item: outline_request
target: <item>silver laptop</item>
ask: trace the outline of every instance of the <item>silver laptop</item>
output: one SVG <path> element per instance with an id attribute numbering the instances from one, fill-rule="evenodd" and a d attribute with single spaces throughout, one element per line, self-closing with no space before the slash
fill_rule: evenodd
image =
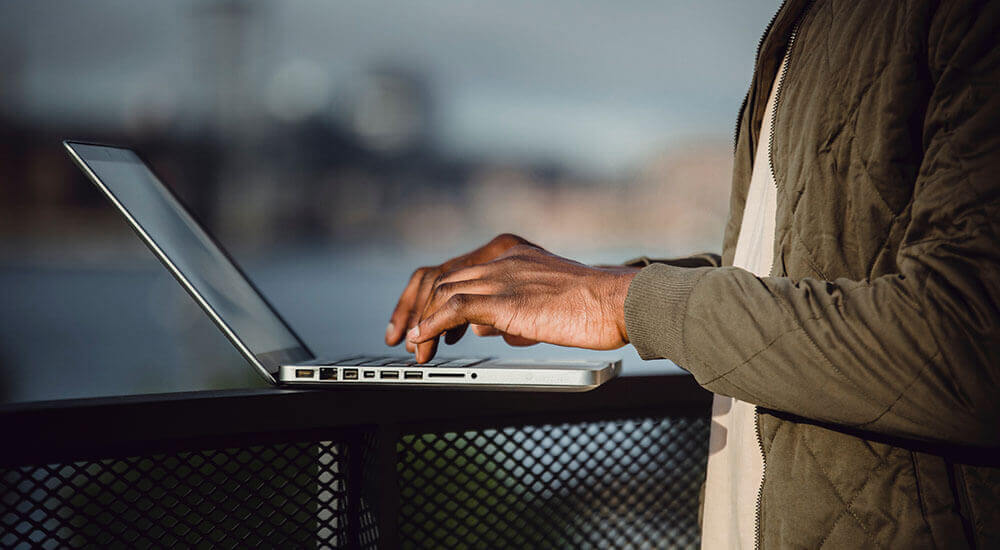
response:
<path id="1" fill-rule="evenodd" d="M 427 363 L 417 365 L 412 356 L 398 355 L 372 356 L 349 354 L 331 359 L 316 357 L 247 278 L 220 246 L 134 152 L 125 148 L 65 140 L 64 145 L 74 161 L 122 213 L 139 236 L 260 375 L 271 384 L 294 386 L 374 386 L 433 387 L 535 391 L 585 391 L 595 388 L 620 373 L 621 361 L 508 360 L 479 357 L 438 357 Z"/>

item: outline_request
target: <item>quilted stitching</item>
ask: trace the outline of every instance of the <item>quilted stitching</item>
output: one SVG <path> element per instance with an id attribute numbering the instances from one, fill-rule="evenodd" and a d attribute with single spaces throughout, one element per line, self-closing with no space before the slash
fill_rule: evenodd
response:
<path id="1" fill-rule="evenodd" d="M 991 82 L 937 110 L 924 113 L 934 84 L 925 72 L 946 70 L 927 64 L 941 45 L 927 37 L 943 31 L 929 28 L 943 20 L 960 26 L 985 5 L 912 1 L 889 3 L 876 1 L 815 0 L 790 62 L 786 92 L 780 100 L 774 153 L 797 156 L 775 159 L 779 192 L 775 258 L 776 275 L 799 279 L 810 276 L 830 281 L 838 277 L 872 280 L 896 270 L 896 258 L 911 258 L 918 252 L 910 248 L 929 235 L 911 233 L 912 216 L 949 216 L 948 204 L 967 199 L 970 191 L 981 196 L 995 191 L 995 179 L 982 178 L 935 190 L 936 195 L 916 194 L 921 154 L 938 159 L 932 168 L 955 180 L 976 158 L 962 156 L 964 151 L 983 151 L 956 140 L 929 149 L 927 120 L 941 118 L 934 143 L 940 142 L 941 132 L 954 132 L 949 121 L 959 120 L 966 105 L 976 105 L 999 89 Z M 962 540 L 932 540 L 932 531 L 947 536 L 961 530 L 961 519 L 949 512 L 950 490 L 936 465 L 921 474 L 907 451 L 796 422 L 792 417 L 764 415 L 761 421 L 768 466 L 764 497 L 766 545 L 785 540 L 808 546 L 962 544 Z M 919 423 L 904 410 L 905 400 L 893 390 L 858 418 L 888 433 L 887 421 Z M 1000 217 L 966 209 L 954 222 L 984 234 L 999 227 Z M 800 329 L 780 325 L 745 350 L 779 342 Z M 985 488 L 999 485 L 975 484 L 979 513 L 987 513 L 999 499 Z M 819 357 L 830 350 L 802 340 L 825 370 L 836 365 Z M 940 358 L 940 350 L 931 349 L 906 361 L 915 368 L 927 357 Z M 898 382 L 903 387 L 926 381 L 919 369 Z M 746 172 L 746 136 L 736 156 L 736 166 Z M 828 176 L 844 178 L 835 185 L 809 185 Z M 758 358 L 759 350 L 722 375 L 726 375 Z M 920 274 L 910 274 L 909 285 L 921 293 Z M 914 196 L 924 197 L 923 212 L 915 214 Z M 735 196 L 745 191 L 745 183 L 737 174 Z M 962 31 L 956 27 L 947 47 L 955 46 Z M 942 205 L 940 213 L 927 213 L 927 204 Z M 952 10 L 963 12 L 962 19 L 943 12 Z M 920 490 L 928 491 L 927 509 Z M 972 69 L 953 65 L 949 71 Z M 840 70 L 842 78 L 829 78 Z"/>
<path id="2" fill-rule="evenodd" d="M 804 432 L 799 438 L 802 445 L 822 475 L 823 479 L 833 488 L 834 493 L 840 501 L 843 508 L 837 515 L 828 532 L 824 534 L 819 547 L 823 547 L 841 519 L 848 516 L 863 530 L 870 541 L 878 548 L 882 548 L 871 531 L 856 514 L 853 509 L 854 502 L 875 477 L 876 472 L 887 466 L 888 462 L 865 442 L 866 446 L 873 456 L 878 460 L 878 464 L 869 471 L 864 482 L 848 497 L 841 496 L 838 486 L 817 458 L 815 450 L 811 446 Z"/>
<path id="3" fill-rule="evenodd" d="M 857 427 L 862 427 L 869 426 L 875 423 L 892 410 L 907 393 L 912 386 L 920 377 L 926 373 L 933 361 L 940 357 L 942 352 L 939 350 L 934 355 L 927 359 L 921 368 L 915 373 L 913 377 L 892 403 L 887 406 L 883 411 L 870 421 L 858 425 Z"/>

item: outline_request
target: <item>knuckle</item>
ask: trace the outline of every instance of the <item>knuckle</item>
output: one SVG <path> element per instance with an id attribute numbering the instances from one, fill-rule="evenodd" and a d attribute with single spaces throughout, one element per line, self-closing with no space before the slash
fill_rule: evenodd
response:
<path id="1" fill-rule="evenodd" d="M 470 301 L 470 295 L 466 294 L 456 294 L 449 298 L 447 303 L 449 308 L 453 311 L 460 311 L 467 307 Z"/>
<path id="2" fill-rule="evenodd" d="M 502 261 L 501 268 L 501 273 L 509 274 L 517 271 L 526 267 L 526 266 L 532 259 L 524 253 L 518 252 L 509 256 Z"/>
<path id="3" fill-rule="evenodd" d="M 435 299 L 439 299 L 443 298 L 453 292 L 455 288 L 455 283 L 450 283 L 446 282 L 437 284 L 433 292 Z"/>
<path id="4" fill-rule="evenodd" d="M 437 280 L 441 273 L 440 269 L 436 267 L 424 267 L 421 276 L 421 280 L 422 284 L 430 284 Z"/>
<path id="5" fill-rule="evenodd" d="M 510 248 L 508 252 L 510 258 L 523 260 L 535 254 L 537 250 L 536 247 L 526 244 L 519 244 Z"/>
<path id="6" fill-rule="evenodd" d="M 512 233 L 502 233 L 493 238 L 487 246 L 488 246 L 499 252 L 505 251 L 512 247 L 524 244 L 528 242 L 523 238 Z"/>
<path id="7" fill-rule="evenodd" d="M 434 285 L 441 285 L 453 282 L 458 282 L 465 279 L 465 277 L 468 273 L 470 268 L 464 267 L 443 271 L 435 279 Z"/>
<path id="8" fill-rule="evenodd" d="M 504 244 L 512 244 L 520 242 L 524 240 L 519 237 L 511 233 L 508 232 L 497 235 L 493 240 L 494 242 Z"/>

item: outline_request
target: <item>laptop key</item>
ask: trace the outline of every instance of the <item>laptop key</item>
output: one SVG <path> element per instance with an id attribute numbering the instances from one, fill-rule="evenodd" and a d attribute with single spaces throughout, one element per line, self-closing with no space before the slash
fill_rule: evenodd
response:
<path id="1" fill-rule="evenodd" d="M 356 357 L 348 359 L 332 362 L 327 365 L 340 366 L 356 366 L 362 363 L 371 359 L 370 357 Z"/>
<path id="2" fill-rule="evenodd" d="M 348 356 L 339 357 L 338 359 L 324 363 L 322 365 L 334 365 L 344 361 L 348 361 L 360 358 L 360 356 L 356 355 L 352 355 Z"/>
<path id="3" fill-rule="evenodd" d="M 463 358 L 450 361 L 438 366 L 447 367 L 466 367 L 474 365 L 482 362 L 486 359 L 480 358 Z"/>
<path id="4" fill-rule="evenodd" d="M 361 364 L 361 366 L 385 366 L 391 363 L 397 362 L 400 360 L 395 357 L 386 357 L 366 362 Z"/>

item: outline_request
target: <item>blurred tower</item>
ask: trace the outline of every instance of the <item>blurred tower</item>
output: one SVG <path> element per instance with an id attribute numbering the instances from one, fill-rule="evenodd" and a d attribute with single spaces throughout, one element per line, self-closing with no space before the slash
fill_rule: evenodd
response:
<path id="1" fill-rule="evenodd" d="M 369 149 L 390 155 L 404 153 L 427 148 L 431 138 L 433 114 L 433 107 L 430 90 L 422 76 L 414 71 L 398 67 L 390 66 L 378 68 L 368 73 L 358 84 L 354 92 L 348 123 L 352 131 Z"/>
<path id="2" fill-rule="evenodd" d="M 256 169 L 254 150 L 259 141 L 260 120 L 256 87 L 252 85 L 250 71 L 250 39 L 261 17 L 262 10 L 257 2 L 252 0 L 208 0 L 197 7 L 193 13 L 200 43 L 199 54 L 200 72 L 211 107 L 208 118 L 211 122 L 210 130 L 218 143 L 221 159 L 212 217 L 216 231 L 223 235 L 238 235 L 241 244 L 253 245 L 267 239 L 271 232 L 268 217 L 272 213 L 265 196 L 269 191 L 268 186 Z"/>
<path id="3" fill-rule="evenodd" d="M 15 118 L 19 110 L 23 108 L 25 99 L 24 64 L 25 51 L 19 41 L 19 35 L 15 33 L 7 33 L 6 35 L 0 34 L 0 124 Z"/>
<path id="4" fill-rule="evenodd" d="M 228 141 L 244 136 L 252 113 L 253 98 L 247 72 L 247 39 L 251 26 L 259 12 L 256 4 L 246 0 L 209 0 L 197 6 L 193 13 L 201 44 L 199 48 L 200 76 L 207 89 L 207 95 L 211 97 L 213 129 L 221 139 Z"/>

